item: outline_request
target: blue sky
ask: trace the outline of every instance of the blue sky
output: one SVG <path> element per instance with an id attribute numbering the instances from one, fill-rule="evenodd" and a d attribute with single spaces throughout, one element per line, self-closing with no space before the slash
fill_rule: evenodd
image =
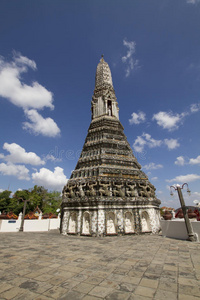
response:
<path id="1" fill-rule="evenodd" d="M 177 196 L 170 198 L 169 185 L 188 183 L 193 195 L 188 197 L 185 189 L 184 195 L 187 204 L 192 204 L 194 200 L 200 201 L 200 118 L 200 0 L 176 0 L 86 1 L 26 1 L 1 0 L 0 5 L 0 126 L 1 130 L 0 147 L 0 190 L 9 189 L 14 191 L 33 187 L 35 184 L 42 185 L 51 190 L 61 190 L 75 167 L 86 136 L 91 119 L 90 104 L 94 88 L 96 68 L 102 54 L 110 67 L 114 86 L 120 110 L 120 119 L 129 142 L 143 170 L 157 189 L 157 195 L 164 206 L 180 207 Z"/>

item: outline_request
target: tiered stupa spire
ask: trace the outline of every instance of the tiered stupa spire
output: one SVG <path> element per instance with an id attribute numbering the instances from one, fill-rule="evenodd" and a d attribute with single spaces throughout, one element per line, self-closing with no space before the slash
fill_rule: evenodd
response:
<path id="1" fill-rule="evenodd" d="M 119 118 L 119 111 L 118 104 L 116 100 L 115 92 L 113 87 L 111 71 L 108 65 L 105 61 L 103 57 L 102 57 L 97 67 L 95 79 L 95 88 L 94 93 L 92 99 L 92 105 L 91 109 L 92 111 L 92 119 L 105 115 L 116 117 L 118 120 Z"/>
<path id="2" fill-rule="evenodd" d="M 93 235 L 120 234 L 149 231 L 156 232 L 159 228 L 159 206 L 160 202 L 155 195 L 155 188 L 149 181 L 145 173 L 141 171 L 141 167 L 134 155 L 123 131 L 123 127 L 119 120 L 119 111 L 112 80 L 111 72 L 108 65 L 102 57 L 97 67 L 95 81 L 95 87 L 91 103 L 92 119 L 83 148 L 75 169 L 63 190 L 62 217 L 61 232 L 64 234 L 78 234 Z"/>

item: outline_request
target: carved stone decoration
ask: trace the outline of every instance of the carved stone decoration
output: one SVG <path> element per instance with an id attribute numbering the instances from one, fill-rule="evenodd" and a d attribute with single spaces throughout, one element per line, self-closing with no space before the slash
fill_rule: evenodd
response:
<path id="1" fill-rule="evenodd" d="M 88 184 L 87 187 L 88 185 L 87 195 L 92 197 L 96 196 L 96 190 L 97 182 L 93 181 L 95 182 L 88 182 Z"/>
<path id="2" fill-rule="evenodd" d="M 114 88 L 110 69 L 108 65 L 102 57 L 97 67 L 95 81 L 95 87 L 91 102 L 91 106 L 92 118 L 81 154 L 76 166 L 63 190 L 63 196 L 61 216 L 61 233 L 66 234 L 80 234 L 96 236 L 102 236 L 116 234 L 120 235 L 130 233 L 152 232 L 154 233 L 158 232 L 160 227 L 158 214 L 157 214 L 160 203 L 155 194 L 155 187 L 150 183 L 146 174 L 141 170 L 141 166 L 135 157 L 124 133 L 124 129 L 119 119 L 119 110 Z"/>
<path id="3" fill-rule="evenodd" d="M 113 194 L 116 198 L 116 196 L 119 197 L 124 197 L 125 195 L 124 187 L 123 183 L 117 182 L 115 182 L 113 186 Z"/>
<path id="4" fill-rule="evenodd" d="M 137 186 L 136 182 L 132 182 L 130 183 L 128 182 L 126 186 L 126 195 L 129 197 L 134 197 L 138 196 Z"/>
<path id="5" fill-rule="evenodd" d="M 83 189 L 86 185 L 86 183 L 84 184 L 79 183 L 77 186 L 78 191 L 76 191 L 76 196 L 80 197 L 84 197 L 85 195 L 85 193 Z"/>
<path id="6" fill-rule="evenodd" d="M 110 196 L 110 188 L 111 186 L 109 182 L 105 183 L 106 182 L 100 182 L 99 184 L 100 188 L 99 189 L 99 193 L 101 197 L 104 196 Z"/>

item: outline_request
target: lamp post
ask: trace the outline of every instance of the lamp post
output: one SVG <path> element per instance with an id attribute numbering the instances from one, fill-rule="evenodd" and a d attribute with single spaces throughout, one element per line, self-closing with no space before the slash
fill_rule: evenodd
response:
<path id="1" fill-rule="evenodd" d="M 28 199 L 24 200 L 23 198 L 17 198 L 23 200 L 24 201 L 23 214 L 22 216 L 21 223 L 19 231 L 23 231 L 24 227 L 24 219 L 25 215 L 26 207 L 27 202 L 31 200 L 26 200 Z"/>
<path id="2" fill-rule="evenodd" d="M 181 186 L 178 185 L 174 186 L 170 186 L 170 195 L 173 196 L 172 187 L 176 192 L 177 190 L 181 206 L 183 213 L 184 218 L 187 231 L 188 235 L 188 240 L 191 241 L 197 241 L 197 239 L 196 235 L 193 231 L 190 220 L 189 220 L 186 207 L 185 204 L 184 197 L 183 199 L 182 191 L 180 191 L 184 188 L 185 184 L 187 187 L 187 191 L 190 196 L 190 191 L 187 183 L 185 183 Z"/>

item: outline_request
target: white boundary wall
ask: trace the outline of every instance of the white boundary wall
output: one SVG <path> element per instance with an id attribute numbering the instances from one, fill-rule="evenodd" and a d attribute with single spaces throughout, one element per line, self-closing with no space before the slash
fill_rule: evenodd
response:
<path id="1" fill-rule="evenodd" d="M 40 215 L 38 219 L 34 220 L 24 220 L 24 232 L 49 231 L 49 230 L 58 229 L 60 228 L 60 215 L 58 215 L 58 218 L 54 219 L 41 219 L 42 216 Z M 18 232 L 21 224 L 21 220 L 22 214 L 20 214 L 17 220 L 11 219 L 4 220 L 0 220 L 0 232 Z"/>
<path id="2" fill-rule="evenodd" d="M 162 231 L 162 235 L 165 237 L 176 238 L 176 239 L 187 240 L 188 238 L 188 236 L 184 219 L 174 219 L 170 220 L 160 220 L 160 223 Z M 193 232 L 197 234 L 198 241 L 200 241 L 200 221 L 192 220 L 191 219 L 191 223 L 193 230 Z"/>

